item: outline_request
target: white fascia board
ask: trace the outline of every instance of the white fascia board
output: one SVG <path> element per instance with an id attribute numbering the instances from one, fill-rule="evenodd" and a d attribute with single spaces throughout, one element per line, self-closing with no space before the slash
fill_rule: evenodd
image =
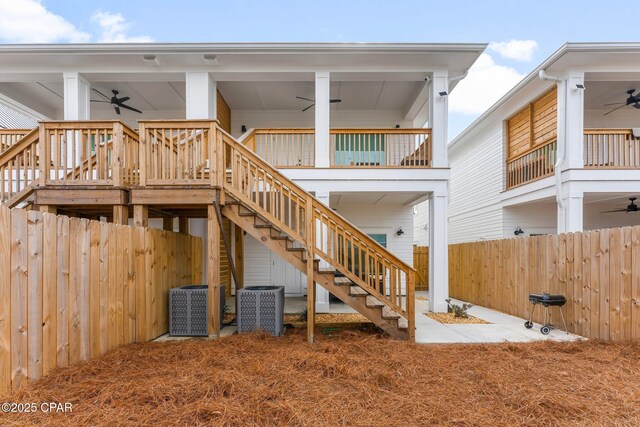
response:
<path id="1" fill-rule="evenodd" d="M 379 193 L 414 193 L 417 195 L 426 195 L 430 193 L 436 193 L 441 194 L 446 193 L 448 186 L 446 181 L 409 181 L 405 182 L 400 185 L 396 182 L 382 181 L 354 181 L 350 180 L 334 181 L 317 180 L 309 179 L 307 180 L 293 180 L 299 185 L 307 191 L 315 192 L 342 193 L 364 193 L 368 192 Z"/>
<path id="2" fill-rule="evenodd" d="M 334 181 L 338 182 L 347 181 L 378 181 L 382 182 L 386 181 L 394 183 L 393 185 L 398 186 L 397 181 L 409 182 L 414 181 L 419 182 L 432 181 L 448 181 L 451 171 L 447 168 L 417 169 L 395 169 L 391 168 L 385 169 L 327 168 L 314 168 L 312 169 L 280 169 L 278 170 L 290 179 L 297 181 L 313 180 L 316 181 Z M 403 191 L 399 187 L 398 191 Z"/>

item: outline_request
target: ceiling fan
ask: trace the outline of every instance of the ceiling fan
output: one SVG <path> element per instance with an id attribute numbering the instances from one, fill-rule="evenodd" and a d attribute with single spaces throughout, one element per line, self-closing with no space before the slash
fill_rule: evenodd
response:
<path id="1" fill-rule="evenodd" d="M 633 95 L 636 91 L 635 89 L 631 89 L 626 92 L 629 95 L 625 102 L 621 102 L 615 103 L 605 104 L 605 106 L 618 106 L 603 115 L 607 115 L 617 110 L 632 104 L 636 109 L 640 109 L 640 93 Z"/>
<path id="2" fill-rule="evenodd" d="M 619 212 L 623 212 L 627 213 L 632 212 L 639 212 L 638 207 L 639 206 L 634 203 L 637 198 L 635 197 L 630 197 L 629 199 L 631 203 L 625 208 L 600 212 L 602 213 Z"/>
<path id="3" fill-rule="evenodd" d="M 120 108 L 124 108 L 138 113 L 142 113 L 142 111 L 128 105 L 124 104 L 126 101 L 130 100 L 130 97 L 126 97 L 118 98 L 119 91 L 115 90 L 116 89 L 112 90 L 113 96 L 109 97 L 95 88 L 91 89 L 107 100 L 91 100 L 91 102 L 108 103 L 114 106 L 115 111 L 119 116 L 121 113 Z"/>
<path id="4" fill-rule="evenodd" d="M 295 97 L 298 99 L 299 99 L 311 102 L 312 104 L 308 106 L 302 110 L 304 112 L 315 106 L 315 100 L 303 97 L 297 96 Z M 330 99 L 329 103 L 338 103 L 342 102 L 342 100 L 338 98 L 334 98 L 336 99 Z"/>

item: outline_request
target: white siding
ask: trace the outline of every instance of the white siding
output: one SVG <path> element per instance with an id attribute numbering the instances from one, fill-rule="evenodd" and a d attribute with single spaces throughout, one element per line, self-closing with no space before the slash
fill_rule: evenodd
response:
<path id="1" fill-rule="evenodd" d="M 244 246 L 244 276 L 245 286 L 262 286 L 270 284 L 271 272 L 271 257 L 270 250 L 260 242 L 249 235 L 245 235 Z"/>
<path id="2" fill-rule="evenodd" d="M 450 155 L 451 178 L 450 183 L 449 243 L 454 243 L 487 239 L 493 239 L 502 237 L 502 215 L 500 194 L 503 189 L 503 129 L 501 121 L 483 131 L 473 141 L 467 142 L 465 146 L 458 151 Z"/>
<path id="3" fill-rule="evenodd" d="M 429 246 L 429 201 L 424 202 L 420 203 L 414 207 L 414 244 L 420 246 Z"/>
<path id="4" fill-rule="evenodd" d="M 544 201 L 529 203 L 521 205 L 503 208 L 503 237 L 514 237 L 514 231 L 518 225 L 524 232 L 523 236 L 528 236 L 532 234 L 555 234 L 557 231 L 557 206 L 554 199 L 553 201 L 544 200 Z"/>

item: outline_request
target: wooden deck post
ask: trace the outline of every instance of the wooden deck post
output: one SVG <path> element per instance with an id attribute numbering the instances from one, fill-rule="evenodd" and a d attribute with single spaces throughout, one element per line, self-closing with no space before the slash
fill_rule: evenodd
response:
<path id="1" fill-rule="evenodd" d="M 315 256 L 314 245 L 315 225 L 313 219 L 313 211 L 312 207 L 313 203 L 312 197 L 309 195 L 306 200 L 306 207 L 305 211 L 306 215 L 306 227 L 307 259 L 306 264 L 307 286 L 307 335 L 309 344 L 314 342 L 315 316 L 316 288 L 314 277 L 314 260 Z"/>
<path id="2" fill-rule="evenodd" d="M 121 225 L 128 225 L 129 210 L 127 205 L 113 205 L 113 223 Z"/>
<path id="3" fill-rule="evenodd" d="M 118 122 L 113 124 L 113 147 L 112 170 L 113 187 L 121 187 L 123 184 L 123 172 L 124 150 L 124 145 L 123 141 L 124 137 L 124 129 L 122 123 Z"/>
<path id="4" fill-rule="evenodd" d="M 148 205 L 134 205 L 133 210 L 134 208 L 133 217 L 133 225 L 135 226 L 148 227 Z"/>
<path id="5" fill-rule="evenodd" d="M 39 205 L 38 208 L 40 212 L 45 213 L 57 214 L 57 206 L 53 205 Z"/>
<path id="6" fill-rule="evenodd" d="M 218 338 L 220 335 L 220 286 L 221 282 L 220 277 L 220 228 L 217 221 L 215 205 L 208 205 L 207 238 L 207 272 L 208 294 L 209 312 L 208 333 L 210 338 Z"/>
<path id="7" fill-rule="evenodd" d="M 173 217 L 163 217 L 163 230 L 168 231 L 173 231 L 174 219 Z"/>
<path id="8" fill-rule="evenodd" d="M 237 273 L 237 289 L 241 289 L 244 285 L 244 230 L 236 224 L 235 226 L 234 234 L 235 242 L 235 265 Z"/>
<path id="9" fill-rule="evenodd" d="M 184 234 L 189 234 L 189 218 L 187 217 L 182 216 L 180 217 L 179 218 L 179 233 Z"/>

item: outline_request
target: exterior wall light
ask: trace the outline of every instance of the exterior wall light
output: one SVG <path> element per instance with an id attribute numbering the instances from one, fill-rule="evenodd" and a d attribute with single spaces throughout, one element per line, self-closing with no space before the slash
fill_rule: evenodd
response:
<path id="1" fill-rule="evenodd" d="M 521 228 L 520 226 L 517 226 L 514 232 L 514 235 L 518 236 L 519 235 L 524 234 L 524 232 Z"/>
<path id="2" fill-rule="evenodd" d="M 404 232 L 400 226 L 396 232 L 397 237 L 398 236 L 402 236 L 404 233 Z"/>

